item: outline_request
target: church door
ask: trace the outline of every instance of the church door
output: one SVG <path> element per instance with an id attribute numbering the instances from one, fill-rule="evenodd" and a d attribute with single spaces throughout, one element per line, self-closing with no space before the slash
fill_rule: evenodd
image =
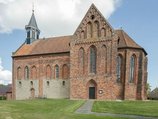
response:
<path id="1" fill-rule="evenodd" d="M 95 87 L 89 87 L 89 99 L 95 99 Z"/>
<path id="2" fill-rule="evenodd" d="M 96 99 L 97 98 L 96 89 L 97 91 L 97 86 L 96 82 L 92 79 L 87 83 L 87 91 L 88 95 L 87 93 L 88 99 Z"/>

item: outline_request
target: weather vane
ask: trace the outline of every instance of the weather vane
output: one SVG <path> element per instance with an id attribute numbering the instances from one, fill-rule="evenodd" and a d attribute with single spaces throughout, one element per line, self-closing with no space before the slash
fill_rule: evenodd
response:
<path id="1" fill-rule="evenodd" d="M 34 14 L 34 1 L 32 1 L 32 11 Z"/>

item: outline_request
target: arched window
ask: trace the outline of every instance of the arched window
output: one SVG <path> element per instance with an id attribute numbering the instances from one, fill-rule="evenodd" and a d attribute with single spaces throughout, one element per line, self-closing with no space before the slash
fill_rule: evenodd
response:
<path id="1" fill-rule="evenodd" d="M 117 82 L 121 82 L 121 78 L 122 68 L 122 56 L 118 55 L 117 58 L 117 67 L 116 65 L 117 70 L 116 68 L 117 72 L 116 70 L 117 76 Z"/>
<path id="2" fill-rule="evenodd" d="M 87 27 L 87 38 L 91 38 L 93 33 L 93 29 L 92 24 L 91 22 L 88 22 Z"/>
<path id="3" fill-rule="evenodd" d="M 21 80 L 21 67 L 18 67 L 17 70 L 17 79 L 20 80 Z"/>
<path id="4" fill-rule="evenodd" d="M 79 70 L 80 74 L 83 74 L 84 72 L 84 49 L 82 48 L 79 49 L 79 54 L 78 58 L 79 62 Z"/>
<path id="5" fill-rule="evenodd" d="M 104 44 L 102 47 L 102 61 L 105 67 L 105 73 L 107 73 L 107 48 Z"/>
<path id="6" fill-rule="evenodd" d="M 46 67 L 46 79 L 51 79 L 51 67 L 52 66 L 48 65 Z"/>
<path id="7" fill-rule="evenodd" d="M 24 75 L 25 79 L 29 79 L 29 69 L 27 65 L 25 68 L 25 74 Z"/>
<path id="8" fill-rule="evenodd" d="M 96 53 L 96 47 L 95 46 L 91 46 L 90 49 L 90 73 L 96 73 L 96 58 L 97 54 L 96 56 L 97 51 Z"/>
<path id="9" fill-rule="evenodd" d="M 82 48 L 80 48 L 79 53 L 79 65 L 82 65 L 83 67 L 84 63 L 84 49 Z"/>
<path id="10" fill-rule="evenodd" d="M 59 77 L 59 66 L 57 64 L 55 67 L 55 78 L 58 79 Z"/>
<path id="11" fill-rule="evenodd" d="M 96 21 L 94 23 L 94 33 L 95 37 L 99 37 L 100 36 L 99 31 L 99 23 L 100 22 Z"/>
<path id="12" fill-rule="evenodd" d="M 28 31 L 27 34 L 27 38 L 30 38 L 30 31 Z"/>
<path id="13" fill-rule="evenodd" d="M 31 79 L 37 79 L 37 70 L 35 66 L 33 66 L 31 70 Z"/>
<path id="14" fill-rule="evenodd" d="M 135 73 L 135 69 L 136 59 L 134 55 L 132 55 L 130 61 L 130 74 L 129 77 L 130 75 L 129 80 L 130 83 L 134 83 Z"/>
<path id="15" fill-rule="evenodd" d="M 65 63 L 62 68 L 62 78 L 64 79 L 68 79 L 69 77 L 69 69 L 67 65 Z"/>

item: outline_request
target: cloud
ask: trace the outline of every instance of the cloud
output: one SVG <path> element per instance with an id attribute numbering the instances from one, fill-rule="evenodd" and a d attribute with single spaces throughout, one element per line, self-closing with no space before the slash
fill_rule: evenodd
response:
<path id="1" fill-rule="evenodd" d="M 4 85 L 9 84 L 12 82 L 12 75 L 11 71 L 7 70 L 4 69 L 2 65 L 2 61 L 0 57 L 0 84 L 6 84 Z"/>
<path id="2" fill-rule="evenodd" d="M 34 0 L 35 10 L 35 14 L 38 25 L 42 33 L 42 36 L 51 36 L 62 35 L 73 34 L 73 33 L 84 16 L 89 7 L 93 2 L 108 20 L 110 16 L 116 9 L 120 4 L 122 0 Z M 6 33 L 10 32 L 15 29 L 24 29 L 25 27 L 28 23 L 31 16 L 32 4 L 33 0 L 0 0 L 0 32 L 2 33 Z"/>

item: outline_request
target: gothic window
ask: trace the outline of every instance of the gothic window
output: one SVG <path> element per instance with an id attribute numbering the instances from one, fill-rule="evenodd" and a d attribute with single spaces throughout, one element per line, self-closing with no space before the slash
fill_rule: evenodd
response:
<path id="1" fill-rule="evenodd" d="M 21 68 L 19 66 L 17 69 L 17 79 L 20 80 L 21 80 Z"/>
<path id="2" fill-rule="evenodd" d="M 67 65 L 65 63 L 62 68 L 62 78 L 64 79 L 68 79 L 69 77 L 69 69 Z"/>
<path id="3" fill-rule="evenodd" d="M 59 66 L 57 64 L 55 67 L 55 78 L 58 79 L 59 77 Z"/>
<path id="4" fill-rule="evenodd" d="M 31 79 L 37 79 L 37 70 L 35 66 L 33 66 L 31 70 Z"/>
<path id="5" fill-rule="evenodd" d="M 95 46 L 91 46 L 90 49 L 90 73 L 96 73 L 96 55 L 97 57 L 96 52 L 96 47 Z"/>
<path id="6" fill-rule="evenodd" d="M 25 79 L 29 79 L 29 69 L 27 65 L 25 68 L 25 74 L 24 75 Z"/>
<path id="7" fill-rule="evenodd" d="M 79 62 L 79 69 L 81 74 L 85 73 L 84 72 L 84 49 L 82 48 L 79 49 L 79 54 L 78 58 Z"/>
<path id="8" fill-rule="evenodd" d="M 107 48 L 104 44 L 102 47 L 102 57 L 103 63 L 105 67 L 105 73 L 107 73 Z"/>
<path id="9" fill-rule="evenodd" d="M 84 49 L 82 48 L 80 48 L 79 53 L 79 65 L 82 65 L 83 67 L 84 63 Z"/>
<path id="10" fill-rule="evenodd" d="M 46 70 L 46 79 L 51 79 L 51 69 L 50 65 L 47 65 Z"/>
<path id="11" fill-rule="evenodd" d="M 135 64 L 136 60 L 136 59 L 134 55 L 132 55 L 130 59 L 130 70 L 129 81 L 130 83 L 134 83 L 135 73 L 135 66 L 136 62 Z"/>
<path id="12" fill-rule="evenodd" d="M 92 24 L 90 21 L 87 25 L 87 38 L 91 38 L 93 33 L 93 29 Z"/>
<path id="13" fill-rule="evenodd" d="M 99 37 L 100 36 L 99 33 L 99 23 L 100 22 L 96 21 L 94 23 L 94 31 L 95 37 Z"/>
<path id="14" fill-rule="evenodd" d="M 117 57 L 117 67 L 116 65 L 117 70 L 116 68 L 117 72 L 116 70 L 117 76 L 117 82 L 121 82 L 121 78 L 122 68 L 122 58 L 119 54 Z"/>

